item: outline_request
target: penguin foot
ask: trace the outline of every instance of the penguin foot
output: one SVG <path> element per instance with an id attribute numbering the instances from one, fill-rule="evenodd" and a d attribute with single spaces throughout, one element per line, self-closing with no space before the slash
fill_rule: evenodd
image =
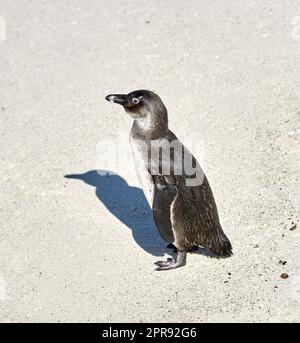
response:
<path id="1" fill-rule="evenodd" d="M 174 258 L 168 258 L 167 261 L 159 261 L 155 262 L 155 265 L 159 266 L 155 269 L 157 271 L 174 269 L 185 265 L 186 263 L 186 255 L 187 255 L 186 251 L 181 251 L 183 252 L 178 252 L 176 259 Z"/>

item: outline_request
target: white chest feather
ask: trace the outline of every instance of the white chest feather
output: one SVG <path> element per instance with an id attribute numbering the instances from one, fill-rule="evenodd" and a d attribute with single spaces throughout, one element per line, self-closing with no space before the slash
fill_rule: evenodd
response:
<path id="1" fill-rule="evenodd" d="M 152 207 L 154 190 L 154 186 L 153 179 L 148 169 L 148 149 L 146 144 L 143 140 L 136 139 L 130 136 L 130 140 L 133 156 L 134 165 L 140 182 L 142 188 L 146 198 L 151 208 Z"/>
<path id="2" fill-rule="evenodd" d="M 153 123 L 152 123 L 150 114 L 146 114 L 144 117 L 136 119 L 137 124 L 140 129 L 144 131 L 149 130 L 151 127 Z"/>

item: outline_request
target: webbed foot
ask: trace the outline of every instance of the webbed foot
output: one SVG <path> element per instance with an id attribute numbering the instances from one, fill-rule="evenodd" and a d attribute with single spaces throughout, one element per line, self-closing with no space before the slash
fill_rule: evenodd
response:
<path id="1" fill-rule="evenodd" d="M 164 270 L 168 270 L 177 268 L 185 265 L 186 263 L 186 255 L 187 255 L 186 251 L 181 251 L 183 252 L 178 252 L 176 259 L 174 258 L 168 258 L 167 261 L 158 261 L 154 264 L 158 266 L 155 270 L 159 271 Z"/>

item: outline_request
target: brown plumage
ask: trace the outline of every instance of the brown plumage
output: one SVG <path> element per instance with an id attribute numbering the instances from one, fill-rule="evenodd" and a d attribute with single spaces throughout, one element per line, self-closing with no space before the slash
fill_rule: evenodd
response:
<path id="1" fill-rule="evenodd" d="M 175 245 L 178 253 L 176 258 L 166 261 L 156 261 L 157 270 L 165 270 L 172 269 L 182 266 L 186 263 L 186 253 L 196 246 L 200 246 L 210 249 L 216 257 L 229 257 L 232 253 L 231 243 L 223 231 L 220 223 L 216 204 L 209 183 L 200 166 L 194 157 L 168 128 L 168 117 L 166 108 L 158 95 L 149 91 L 142 90 L 124 94 L 108 95 L 106 99 L 122 105 L 134 120 L 130 137 L 138 174 L 145 194 L 153 210 L 153 216 L 158 230 L 163 239 Z M 153 152 L 153 147 L 156 143 L 162 151 L 168 151 L 168 155 L 161 153 L 156 156 Z M 168 173 L 164 171 L 166 166 L 170 166 Z M 178 167 L 182 166 L 181 173 L 178 173 Z M 185 163 L 190 160 L 190 164 Z"/>
<path id="2" fill-rule="evenodd" d="M 194 186 L 186 187 L 184 177 L 173 176 L 172 181 L 175 185 L 177 193 L 171 207 L 171 221 L 173 224 L 173 230 L 175 234 L 175 240 L 178 250 L 190 250 L 194 245 L 208 248 L 218 257 L 227 257 L 232 254 L 231 250 L 232 248 L 230 242 L 224 233 L 220 224 L 217 208 L 215 202 L 208 180 L 205 176 L 202 184 L 198 186 Z"/>

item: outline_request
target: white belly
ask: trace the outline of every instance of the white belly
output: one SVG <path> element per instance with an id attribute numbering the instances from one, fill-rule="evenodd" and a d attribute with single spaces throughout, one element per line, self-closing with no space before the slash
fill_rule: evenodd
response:
<path id="1" fill-rule="evenodd" d="M 153 203 L 154 185 L 153 179 L 151 175 L 148 170 L 148 151 L 146 143 L 144 141 L 136 139 L 130 136 L 130 140 L 133 156 L 134 165 L 140 182 L 142 188 L 146 198 L 151 208 Z"/>

